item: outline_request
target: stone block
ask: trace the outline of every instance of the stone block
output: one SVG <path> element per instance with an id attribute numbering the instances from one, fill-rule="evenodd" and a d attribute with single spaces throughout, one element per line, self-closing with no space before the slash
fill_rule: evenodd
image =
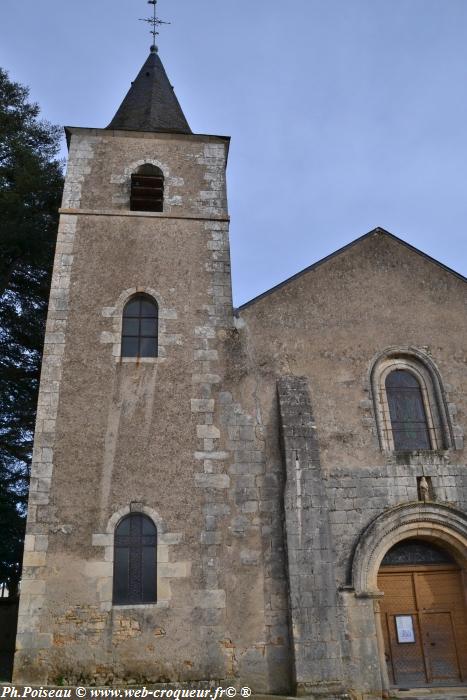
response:
<path id="1" fill-rule="evenodd" d="M 92 534 L 92 545 L 97 546 L 104 547 L 113 545 L 113 535 L 105 533 L 106 534 Z"/>
<path id="2" fill-rule="evenodd" d="M 220 435 L 220 432 L 218 428 L 212 425 L 197 425 L 197 434 L 198 438 L 203 439 L 205 438 L 210 439 L 219 439 Z"/>
<path id="3" fill-rule="evenodd" d="M 230 484 L 230 477 L 225 474 L 217 474 L 195 473 L 195 483 L 197 487 L 201 488 L 205 488 L 224 489 L 229 488 Z"/>
<path id="4" fill-rule="evenodd" d="M 23 561 L 23 566 L 34 567 L 38 566 L 39 567 L 45 566 L 46 560 L 46 552 L 42 551 L 38 552 L 36 551 L 25 551 Z"/>
<path id="5" fill-rule="evenodd" d="M 240 560 L 241 564 L 249 566 L 256 566 L 260 562 L 261 556 L 261 552 L 257 550 L 242 549 L 240 553 Z"/>
<path id="6" fill-rule="evenodd" d="M 191 410 L 193 413 L 212 412 L 214 411 L 214 407 L 215 403 L 213 399 L 191 399 Z"/>

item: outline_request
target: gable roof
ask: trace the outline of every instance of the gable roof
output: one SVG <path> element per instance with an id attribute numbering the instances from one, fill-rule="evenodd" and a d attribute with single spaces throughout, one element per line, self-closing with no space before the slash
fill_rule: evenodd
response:
<path id="1" fill-rule="evenodd" d="M 151 46 L 151 53 L 144 64 L 107 129 L 153 132 L 165 132 L 191 134 L 191 130 L 168 78 L 160 58 L 155 48 Z"/>
<path id="2" fill-rule="evenodd" d="M 267 296 L 272 294 L 293 281 L 340 255 L 369 238 L 376 235 L 383 235 L 403 246 L 461 280 L 467 283 L 467 278 L 427 254 L 384 229 L 380 227 L 376 228 L 363 235 L 346 245 L 338 249 L 329 255 L 312 264 L 266 291 L 246 302 L 237 308 L 236 311 L 240 311 L 246 308 Z"/>

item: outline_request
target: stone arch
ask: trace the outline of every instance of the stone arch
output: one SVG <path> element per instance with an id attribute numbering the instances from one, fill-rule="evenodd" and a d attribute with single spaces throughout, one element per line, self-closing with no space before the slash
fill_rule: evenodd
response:
<path id="1" fill-rule="evenodd" d="M 392 346 L 379 353 L 371 362 L 369 374 L 369 383 L 380 445 L 382 450 L 391 452 L 394 448 L 391 425 L 385 387 L 385 380 L 389 373 L 396 369 L 404 369 L 415 375 L 420 386 L 427 415 L 428 428 L 433 448 L 439 450 L 452 448 L 454 444 L 453 435 L 448 412 L 446 399 L 440 373 L 432 358 L 417 348 L 410 346 Z"/>
<path id="2" fill-rule="evenodd" d="M 357 597 L 380 597 L 381 593 L 377 586 L 377 576 L 382 560 L 389 549 L 398 542 L 412 538 L 423 539 L 443 547 L 451 553 L 461 568 L 467 571 L 467 514 L 445 504 L 414 502 L 399 505 L 389 509 L 374 519 L 361 535 L 354 554 L 352 568 L 352 583 Z"/>
<path id="3" fill-rule="evenodd" d="M 158 534 L 162 534 L 167 531 L 165 523 L 156 510 L 141 503 L 133 503 L 123 507 L 112 514 L 107 523 L 106 530 L 107 533 L 113 536 L 117 525 L 123 518 L 131 513 L 136 512 L 146 515 L 153 521 L 157 528 Z"/>
<path id="4" fill-rule="evenodd" d="M 137 294 L 145 294 L 154 299 L 158 307 L 158 326 L 159 330 L 158 343 L 159 352 L 157 358 L 140 358 L 138 363 L 157 363 L 163 361 L 166 356 L 168 345 L 182 345 L 182 339 L 180 335 L 175 333 L 170 333 L 172 321 L 177 320 L 177 309 L 168 308 L 164 299 L 159 290 L 146 286 L 136 286 L 122 291 L 112 307 L 104 307 L 101 315 L 111 323 L 110 329 L 101 333 L 101 343 L 112 345 L 112 354 L 117 362 L 121 362 L 121 348 L 122 316 L 124 307 L 131 297 Z M 124 358 L 124 361 L 135 362 L 132 358 Z"/>
<path id="5" fill-rule="evenodd" d="M 125 179 L 128 180 L 131 176 L 133 174 L 143 165 L 152 165 L 160 169 L 164 176 L 166 180 L 170 177 L 170 172 L 168 166 L 160 160 L 151 157 L 147 157 L 133 162 L 126 167 L 124 171 Z"/>
<path id="6" fill-rule="evenodd" d="M 115 303 L 113 316 L 116 317 L 121 318 L 123 310 L 126 304 L 131 298 L 133 296 L 137 294 L 145 294 L 154 299 L 160 309 L 164 307 L 164 301 L 159 291 L 156 290 L 150 287 L 142 286 L 134 287 L 124 290 L 119 296 Z"/>
<path id="7" fill-rule="evenodd" d="M 191 571 L 191 561 L 177 559 L 177 546 L 183 541 L 183 532 L 170 532 L 166 522 L 155 509 L 141 502 L 132 502 L 115 511 L 108 519 L 102 532 L 92 534 L 92 546 L 99 548 L 104 548 L 104 560 L 96 559 L 90 563 L 90 576 L 94 577 L 98 593 L 101 610 L 111 610 L 113 606 L 112 599 L 114 552 L 114 536 L 116 527 L 122 518 L 132 513 L 141 513 L 148 516 L 154 523 L 157 529 L 157 586 L 158 596 L 157 603 L 149 603 L 149 605 L 161 607 L 169 607 L 172 596 L 171 582 L 175 579 L 190 577 Z"/>

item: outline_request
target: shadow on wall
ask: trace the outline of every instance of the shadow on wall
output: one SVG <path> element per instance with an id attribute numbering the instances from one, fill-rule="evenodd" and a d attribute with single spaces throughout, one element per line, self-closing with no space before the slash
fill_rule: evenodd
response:
<path id="1" fill-rule="evenodd" d="M 13 665 L 18 611 L 19 597 L 12 598 L 6 597 L 0 599 L 0 682 L 4 681 L 11 682 L 12 678 Z"/>

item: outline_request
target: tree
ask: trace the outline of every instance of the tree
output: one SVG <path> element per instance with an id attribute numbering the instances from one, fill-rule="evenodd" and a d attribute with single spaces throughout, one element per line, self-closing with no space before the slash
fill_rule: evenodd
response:
<path id="1" fill-rule="evenodd" d="M 19 581 L 30 465 L 39 380 L 42 348 L 63 178 L 61 164 L 58 158 L 60 135 L 59 128 L 39 119 L 39 106 L 28 101 L 28 88 L 10 81 L 6 72 L 0 68 L 0 583 L 6 581 L 11 591 L 15 591 Z"/>

